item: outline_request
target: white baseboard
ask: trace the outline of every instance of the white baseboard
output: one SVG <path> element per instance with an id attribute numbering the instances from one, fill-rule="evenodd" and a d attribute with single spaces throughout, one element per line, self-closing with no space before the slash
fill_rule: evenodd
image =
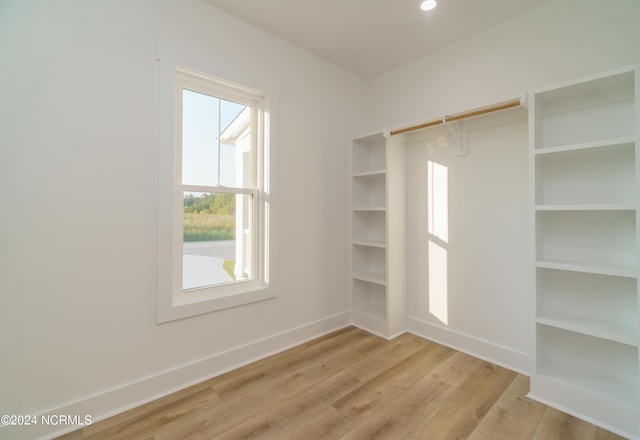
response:
<path id="1" fill-rule="evenodd" d="M 167 370 L 84 398 L 52 409 L 36 416 L 40 421 L 42 416 L 59 415 L 79 416 L 79 420 L 84 420 L 85 415 L 90 415 L 92 422 L 96 422 L 165 396 L 247 364 L 280 352 L 351 324 L 350 312 L 344 312 L 330 317 L 254 341 L 248 344 Z M 47 440 L 81 428 L 82 426 L 71 426 L 38 424 L 29 426 L 10 426 L 0 427 L 0 438 L 19 440 Z"/>
<path id="2" fill-rule="evenodd" d="M 421 337 L 433 341 L 495 364 L 526 375 L 530 375 L 530 355 L 480 338 L 440 326 L 412 317 L 407 317 L 407 331 Z"/>

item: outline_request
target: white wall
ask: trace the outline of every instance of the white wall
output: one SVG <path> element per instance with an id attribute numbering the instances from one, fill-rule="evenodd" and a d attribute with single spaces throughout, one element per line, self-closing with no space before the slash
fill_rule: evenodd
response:
<path id="1" fill-rule="evenodd" d="M 198 0 L 101 1 L 97 0 L 0 1 L 0 201 L 0 353 L 0 414 L 31 414 L 49 410 L 98 417 L 348 323 L 347 230 L 346 153 L 349 140 L 362 129 L 366 84 L 362 79 L 241 22 Z M 279 92 L 277 142 L 272 145 L 272 243 L 271 280 L 277 299 L 158 325 L 156 319 L 158 160 L 158 122 L 160 96 L 157 90 L 156 40 L 159 44 L 161 63 L 172 59 L 170 53 L 201 71 L 250 86 Z M 48 431 L 43 426 L 0 432 L 0 438 L 34 438 Z"/>
<path id="2" fill-rule="evenodd" d="M 527 371 L 533 325 L 530 249 L 527 206 L 526 122 L 507 124 L 502 128 L 490 119 L 485 131 L 495 138 L 479 139 L 480 131 L 470 135 L 470 155 L 456 158 L 451 148 L 430 153 L 420 143 L 409 147 L 407 161 L 409 260 L 409 326 L 413 331 L 520 370 Z M 519 97 L 525 90 L 640 62 L 640 3 L 636 0 L 553 0 L 529 12 L 371 80 L 370 129 L 395 128 Z M 427 194 L 426 163 L 429 159 L 439 161 L 448 167 L 450 186 L 449 196 L 451 239 L 449 258 L 449 321 L 446 326 L 428 313 L 429 288 L 425 272 L 429 264 L 425 227 Z"/>
<path id="3" fill-rule="evenodd" d="M 636 0 L 613 0 L 604 2 L 596 0 L 552 0 L 541 6 L 513 19 L 375 78 L 371 83 L 371 108 L 373 112 L 369 122 L 372 130 L 426 120 L 517 97 L 526 90 L 640 62 L 640 3 Z"/>

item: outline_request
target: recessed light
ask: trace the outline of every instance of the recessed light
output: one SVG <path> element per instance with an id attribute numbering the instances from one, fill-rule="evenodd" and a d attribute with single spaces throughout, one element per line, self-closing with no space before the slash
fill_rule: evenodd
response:
<path id="1" fill-rule="evenodd" d="M 437 5 L 437 1 L 435 0 L 422 0 L 420 4 L 420 9 L 423 11 L 429 11 L 434 9 Z"/>

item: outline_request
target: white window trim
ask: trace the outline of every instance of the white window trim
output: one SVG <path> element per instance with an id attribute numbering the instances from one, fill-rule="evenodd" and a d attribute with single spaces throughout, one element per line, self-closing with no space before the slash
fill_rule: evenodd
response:
<path id="1" fill-rule="evenodd" d="M 275 297 L 273 291 L 269 289 L 268 253 L 269 221 L 268 202 L 267 198 L 269 177 L 269 139 L 270 115 L 267 96 L 259 91 L 204 74 L 176 66 L 174 75 L 173 100 L 174 135 L 171 143 L 173 153 L 170 157 L 172 161 L 171 185 L 161 180 L 169 178 L 161 172 L 168 167 L 160 167 L 160 186 L 159 221 L 157 322 L 161 323 L 261 301 Z M 254 195 L 256 208 L 253 217 L 253 232 L 256 236 L 253 241 L 253 278 L 249 280 L 184 292 L 182 286 L 182 220 L 183 190 L 210 192 L 225 192 L 250 194 Z M 183 88 L 233 101 L 238 101 L 251 104 L 256 123 L 252 134 L 256 147 L 252 161 L 255 186 L 249 189 L 185 185 L 181 181 L 181 155 L 180 151 L 182 110 L 181 105 Z M 169 188 L 171 203 L 163 203 L 163 188 Z M 162 215 L 168 215 L 171 219 L 163 219 Z M 169 273 L 163 273 L 163 268 L 169 269 Z"/>

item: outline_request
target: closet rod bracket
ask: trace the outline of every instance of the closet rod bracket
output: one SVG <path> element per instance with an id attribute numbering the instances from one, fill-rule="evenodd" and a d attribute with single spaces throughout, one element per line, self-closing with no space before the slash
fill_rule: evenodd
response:
<path id="1" fill-rule="evenodd" d="M 442 118 L 442 123 L 448 127 L 457 145 L 456 154 L 459 156 L 463 156 L 468 154 L 468 148 L 466 136 L 466 130 L 464 130 L 462 121 L 451 122 L 447 120 L 446 116 Z"/>

